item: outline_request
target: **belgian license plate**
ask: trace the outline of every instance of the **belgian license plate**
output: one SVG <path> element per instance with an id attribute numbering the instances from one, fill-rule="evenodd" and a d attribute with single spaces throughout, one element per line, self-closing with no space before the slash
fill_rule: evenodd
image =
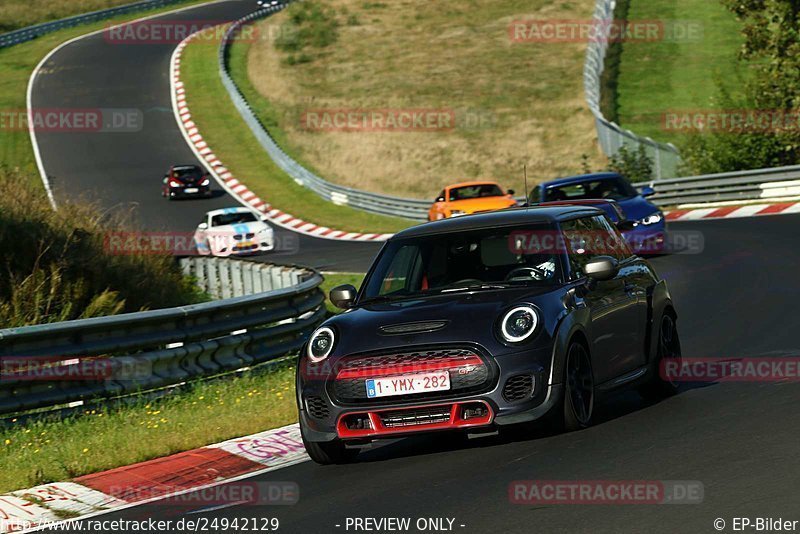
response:
<path id="1" fill-rule="evenodd" d="M 440 372 L 412 374 L 383 378 L 370 379 L 366 381 L 366 388 L 368 398 L 382 397 L 404 395 L 437 391 L 450 390 L 450 379 L 448 370 Z"/>
<path id="2" fill-rule="evenodd" d="M 185 193 L 190 194 L 192 193 L 196 193 L 200 190 L 197 188 L 185 188 L 184 191 Z"/>

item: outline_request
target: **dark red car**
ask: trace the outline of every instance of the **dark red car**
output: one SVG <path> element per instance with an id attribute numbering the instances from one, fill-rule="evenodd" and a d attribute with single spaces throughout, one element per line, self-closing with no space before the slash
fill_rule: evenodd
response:
<path id="1" fill-rule="evenodd" d="M 162 196 L 168 199 L 195 197 L 207 197 L 211 196 L 210 180 L 210 175 L 197 165 L 176 165 L 171 167 L 163 177 Z"/>

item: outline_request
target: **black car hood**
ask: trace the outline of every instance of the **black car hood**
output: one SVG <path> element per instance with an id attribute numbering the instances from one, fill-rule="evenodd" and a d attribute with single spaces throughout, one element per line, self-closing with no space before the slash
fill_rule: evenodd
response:
<path id="1" fill-rule="evenodd" d="M 423 298 L 374 303 L 353 309 L 329 320 L 327 324 L 335 326 L 340 334 L 336 352 L 345 354 L 413 344 L 465 342 L 485 340 L 490 335 L 502 314 L 516 304 L 526 302 L 537 305 L 543 300 L 552 302 L 560 292 L 556 286 L 495 289 L 432 296 Z M 413 323 L 421 323 L 417 332 L 407 332 L 409 324 L 414 331 Z M 385 327 L 401 327 L 392 329 L 396 333 L 386 333 Z M 551 304 L 543 306 L 549 308 Z"/>

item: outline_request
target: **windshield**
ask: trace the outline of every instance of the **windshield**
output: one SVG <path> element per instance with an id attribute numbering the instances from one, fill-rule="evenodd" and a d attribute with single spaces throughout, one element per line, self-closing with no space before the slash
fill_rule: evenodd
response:
<path id="1" fill-rule="evenodd" d="M 182 168 L 177 168 L 173 169 L 173 177 L 181 179 L 188 179 L 192 180 L 201 178 L 202 174 L 198 168 L 194 167 L 184 167 Z"/>
<path id="2" fill-rule="evenodd" d="M 217 215 L 212 217 L 212 226 L 221 226 L 254 222 L 258 220 L 252 212 L 239 212 L 237 213 L 223 214 Z"/>
<path id="3" fill-rule="evenodd" d="M 455 201 L 488 197 L 499 196 L 503 196 L 504 193 L 497 184 L 479 184 L 478 185 L 459 187 L 450 190 L 449 197 L 449 201 Z"/>
<path id="4" fill-rule="evenodd" d="M 590 199 L 600 199 L 623 200 L 631 198 L 637 195 L 637 191 L 622 178 L 607 178 L 607 179 L 588 181 L 579 183 L 560 186 L 548 187 L 545 194 L 546 196 L 545 201 L 575 200 Z"/>
<path id="5" fill-rule="evenodd" d="M 518 236 L 527 233 L 553 234 L 554 230 L 547 225 L 534 225 L 523 227 L 482 229 L 452 234 L 445 234 L 390 242 L 380 257 L 374 271 L 366 282 L 362 300 L 376 298 L 400 298 L 438 294 L 473 289 L 492 289 L 498 287 L 522 285 L 553 285 L 560 279 L 560 262 L 557 251 L 542 253 L 532 248 L 521 246 Z"/>

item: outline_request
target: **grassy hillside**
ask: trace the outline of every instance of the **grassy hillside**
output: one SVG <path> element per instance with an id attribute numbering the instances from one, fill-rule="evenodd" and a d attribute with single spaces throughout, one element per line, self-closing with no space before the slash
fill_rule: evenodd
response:
<path id="1" fill-rule="evenodd" d="M 46 198 L 30 180 L 17 172 L 0 169 L 0 252 L 0 324 L 3 328 L 150 309 L 176 306 L 201 301 L 202 295 L 182 274 L 171 256 L 150 254 L 118 255 L 104 245 L 109 232 L 128 231 L 124 221 L 103 219 L 94 206 L 63 203 L 56 212 L 52 210 Z"/>
<path id="2" fill-rule="evenodd" d="M 359 189 L 430 199 L 447 183 L 470 178 L 493 178 L 521 192 L 523 164 L 527 163 L 532 181 L 580 171 L 580 153 L 590 154 L 590 165 L 601 166 L 592 119 L 584 101 L 582 75 L 585 47 L 583 42 L 513 42 L 508 31 L 512 21 L 532 19 L 590 19 L 594 0 L 499 0 L 464 2 L 460 0 L 371 2 L 360 0 L 331 0 L 300 3 L 260 24 L 247 52 L 249 81 L 262 97 L 253 103 L 288 152 L 330 180 Z M 452 114 L 454 127 L 449 130 L 400 132 L 372 131 L 323 131 L 307 128 L 302 119 L 307 111 L 324 109 L 433 109 Z"/>
<path id="3" fill-rule="evenodd" d="M 131 3 L 135 0 L 64 0 L 60 1 L 44 0 L 3 0 L 0 4 L 0 33 L 8 32 L 17 29 L 39 23 L 52 21 L 71 16 Z"/>
<path id="4" fill-rule="evenodd" d="M 716 109 L 717 84 L 721 83 L 735 95 L 745 74 L 737 64 L 737 53 L 743 41 L 739 24 L 733 15 L 717 0 L 626 0 L 628 4 L 628 20 L 658 20 L 693 28 L 693 35 L 686 38 L 665 39 L 652 42 L 631 42 L 622 44 L 617 85 L 617 111 L 620 124 L 638 134 L 649 136 L 657 140 L 680 143 L 685 134 L 664 129 L 662 115 L 668 111 Z"/>

